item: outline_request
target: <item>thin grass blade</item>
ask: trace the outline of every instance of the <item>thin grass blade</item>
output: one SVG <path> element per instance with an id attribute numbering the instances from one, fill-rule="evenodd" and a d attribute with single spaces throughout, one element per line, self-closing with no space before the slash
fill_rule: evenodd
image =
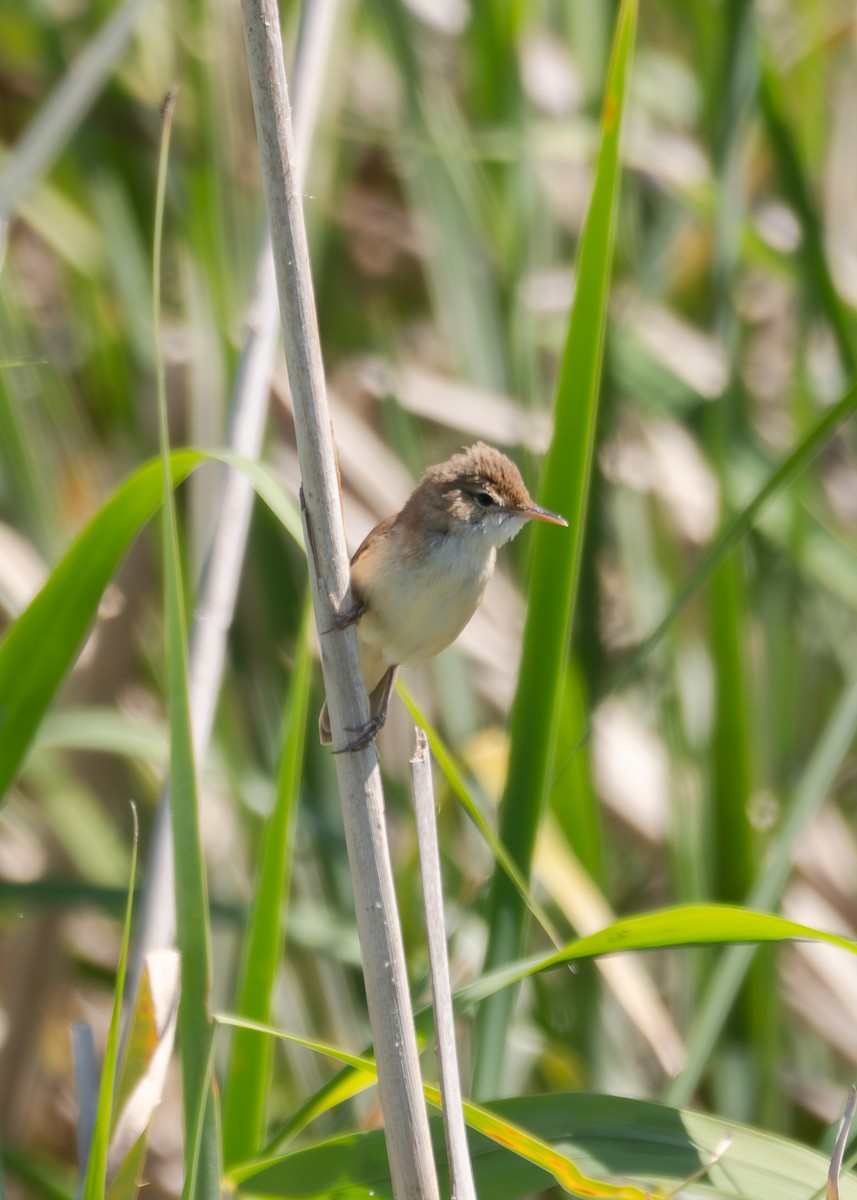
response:
<path id="1" fill-rule="evenodd" d="M 804 241 L 802 253 L 806 263 L 806 275 L 814 291 L 819 309 L 825 314 L 836 342 L 844 367 L 850 375 L 857 369 L 857 335 L 853 317 L 840 297 L 827 261 L 824 231 L 795 136 L 787 119 L 781 81 L 771 63 L 763 58 L 759 87 L 760 108 L 776 159 L 782 185 L 792 206 L 800 219 Z"/>
<path id="2" fill-rule="evenodd" d="M 488 1108 L 465 1103 L 477 1186 L 484 1195 L 511 1200 L 540 1191 L 556 1180 L 572 1195 L 610 1200 L 644 1200 L 657 1184 L 657 1194 L 678 1192 L 689 1179 L 707 1177 L 716 1194 L 730 1200 L 766 1200 L 773 1193 L 781 1200 L 801 1200 L 825 1179 L 828 1164 L 824 1156 L 792 1142 L 712 1117 L 613 1096 L 560 1093 L 503 1100 Z M 382 1136 L 378 1132 L 338 1137 L 277 1158 L 261 1158 L 235 1168 L 229 1179 L 241 1195 L 285 1198 L 323 1194 L 392 1196 Z M 345 1053 L 331 1045 L 295 1036 L 274 1028 L 250 1024 L 258 1032 L 302 1046 L 372 1075 L 373 1060 Z M 432 1130 L 438 1161 L 443 1162 L 442 1131 L 437 1120 Z M 842 1200 L 857 1200 L 857 1182 L 843 1180 Z M 431 1104 L 439 1103 L 438 1089 L 426 1084 L 424 1093 Z M 243 1024 L 238 1018 L 218 1013 L 216 1021 L 225 1025 Z M 598 1178 L 598 1174 L 636 1181 L 613 1184 Z"/>
<path id="3" fill-rule="evenodd" d="M 857 733 L 857 676 L 845 689 L 800 779 L 776 840 L 767 857 L 765 865 L 749 894 L 747 904 L 754 908 L 770 908 L 776 905 L 791 872 L 794 853 L 800 836 L 825 799 Z M 687 1040 L 687 1060 L 682 1070 L 671 1083 L 666 1093 L 667 1102 L 679 1104 L 688 1102 L 697 1085 L 752 960 L 753 947 L 739 946 L 728 950 L 716 968 L 697 1007 Z"/>
<path id="4" fill-rule="evenodd" d="M 705 1114 L 686 1112 L 638 1100 L 576 1092 L 510 1098 L 493 1104 L 486 1111 L 511 1126 L 525 1129 L 529 1135 L 563 1151 L 589 1177 L 608 1174 L 652 1196 L 715 1195 L 723 1200 L 795 1200 L 823 1197 L 828 1165 L 825 1155 L 784 1138 Z M 269 1163 L 250 1168 L 238 1185 L 239 1194 L 286 1198 L 333 1194 L 356 1199 L 369 1193 L 388 1200 L 392 1195 L 379 1131 L 327 1139 Z M 495 1200 L 518 1200 L 550 1189 L 553 1179 L 545 1169 L 473 1131 L 469 1137 L 479 1193 Z M 841 1180 L 841 1200 L 857 1200 L 857 1182 L 846 1174 Z M 444 1162 L 437 1120 L 432 1128 L 440 1163 Z M 572 1195 L 590 1195 L 571 1186 Z M 698 1185 L 688 1189 L 687 1182 L 700 1180 Z"/>
<path id="5" fill-rule="evenodd" d="M 11 627 L 0 645 L 0 797 L 4 797 L 20 770 L 38 726 L 81 649 L 104 592 L 134 538 L 160 507 L 163 494 L 163 462 L 155 460 L 144 465 L 125 481 L 69 548 L 37 596 Z M 171 486 L 178 485 L 204 458 L 195 451 L 179 451 L 171 457 L 168 475 Z"/>
<path id="6" fill-rule="evenodd" d="M 0 802 L 20 771 L 37 730 L 80 651 L 107 586 L 135 537 L 160 508 L 165 494 L 163 460 L 152 460 L 135 471 L 103 506 L 68 549 L 36 597 L 12 625 L 0 645 Z M 202 463 L 212 458 L 243 470 L 259 495 L 299 545 L 304 544 L 296 507 L 272 474 L 250 460 L 228 451 L 210 452 L 184 448 L 169 454 L 170 492 Z"/>
<path id="7" fill-rule="evenodd" d="M 465 1102 L 463 1106 L 467 1125 L 491 1140 L 546 1171 L 567 1190 L 581 1197 L 591 1197 L 602 1200 L 647 1200 L 646 1194 L 637 1188 L 629 1186 L 616 1186 L 586 1176 L 570 1157 L 522 1128 L 476 1105 Z M 370 1075 L 377 1074 L 373 1060 L 341 1051 L 329 1044 L 289 1034 L 270 1026 L 247 1022 L 226 1014 L 218 1014 L 215 1019 L 220 1024 L 242 1027 L 310 1049 Z M 265 1188 L 270 1187 L 270 1173 L 276 1173 L 278 1163 L 274 1161 L 257 1164 L 243 1164 L 232 1173 L 231 1182 L 239 1184 L 261 1174 L 266 1178 Z M 438 1087 L 423 1083 L 423 1091 L 427 1101 L 435 1107 L 441 1107 L 441 1094 Z"/>
<path id="8" fill-rule="evenodd" d="M 455 995 L 456 1007 L 467 1006 L 536 974 L 563 965 L 609 954 L 670 948 L 771 943 L 796 940 L 821 942 L 857 955 L 857 942 L 833 933 L 791 921 L 779 916 L 726 905 L 685 905 L 662 910 L 618 921 L 595 933 L 569 943 L 557 954 L 536 957 L 509 964 L 460 989 Z"/>
<path id="9" fill-rule="evenodd" d="M 542 492 L 544 504 L 569 520 L 569 532 L 558 538 L 556 529 L 536 528 L 520 678 L 512 712 L 510 763 L 501 811 L 499 839 L 513 850 L 523 874 L 528 876 L 538 825 L 550 786 L 557 716 L 579 576 L 598 409 L 600 381 L 620 177 L 619 148 L 624 103 L 629 75 L 637 12 L 636 0 L 624 0 L 619 12 L 602 113 L 602 133 L 587 221 L 578 256 L 577 279 L 556 398 L 554 435 L 545 465 Z M 487 970 L 519 956 L 526 926 L 526 908 L 506 876 L 496 873 L 490 899 Z M 513 996 L 506 995 L 485 1006 L 478 1019 L 474 1091 L 479 1096 L 494 1094 L 499 1089 Z"/>
<path id="10" fill-rule="evenodd" d="M 264 1023 L 270 1021 L 275 980 L 283 952 L 283 934 L 289 891 L 313 660 L 309 632 L 311 606 L 305 604 L 296 663 L 292 675 L 274 807 L 266 826 L 261 854 L 261 864 L 249 928 L 246 935 L 237 1004 L 239 1014 Z M 224 1086 L 223 1121 L 224 1168 L 253 1155 L 262 1143 L 270 1070 L 270 1043 L 250 1030 L 237 1029 L 233 1040 L 231 1056 Z"/>
<path id="11" fill-rule="evenodd" d="M 107 1160 L 113 1121 L 114 1095 L 116 1083 L 121 1014 L 130 941 L 133 900 L 136 878 L 138 838 L 136 811 L 132 808 L 134 825 L 131 866 L 120 955 L 114 991 L 114 1000 L 99 1093 L 98 1104 L 83 1191 L 83 1200 L 100 1200 L 105 1195 Z"/>
<path id="12" fill-rule="evenodd" d="M 173 1049 L 177 1010 L 178 956 L 175 951 L 165 950 L 148 955 L 126 1034 L 123 1060 L 117 1083 L 107 1167 L 108 1186 L 105 1200 L 136 1200 L 148 1144 L 147 1134 L 153 1114 L 161 1100 Z"/>
<path id="13" fill-rule="evenodd" d="M 167 96 L 163 110 L 164 124 L 159 162 L 153 255 L 153 316 L 157 371 L 159 427 L 163 472 L 162 517 L 166 661 L 170 734 L 170 807 L 175 855 L 176 938 L 181 958 L 181 989 L 178 1020 L 182 1071 L 185 1148 L 184 1199 L 219 1195 L 219 1154 L 210 1080 L 213 1027 L 208 1014 L 211 962 L 208 900 L 199 816 L 195 761 L 191 729 L 185 607 L 175 504 L 169 478 L 169 435 L 160 330 L 161 250 L 164 202 L 171 127 L 175 93 Z"/>
<path id="14" fill-rule="evenodd" d="M 657 646 L 685 607 L 710 581 L 720 565 L 756 524 L 766 508 L 797 479 L 830 440 L 853 415 L 857 406 L 857 383 L 854 383 L 818 420 L 806 433 L 786 460 L 775 470 L 749 503 L 727 523 L 674 599 L 666 613 L 639 647 L 610 690 L 611 695 L 622 690 Z M 572 748 L 558 764 L 557 777 L 569 766 L 581 745 L 592 731 L 588 728 L 578 745 Z"/>

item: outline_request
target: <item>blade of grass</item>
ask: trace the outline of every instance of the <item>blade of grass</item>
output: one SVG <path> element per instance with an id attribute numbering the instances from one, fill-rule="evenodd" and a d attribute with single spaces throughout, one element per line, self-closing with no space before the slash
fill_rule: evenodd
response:
<path id="1" fill-rule="evenodd" d="M 718 535 L 673 601 L 666 613 L 636 651 L 607 694 L 614 695 L 623 689 L 660 642 L 678 616 L 692 599 L 706 586 L 720 565 L 755 525 L 763 512 L 776 497 L 794 482 L 857 409 L 857 382 L 817 420 L 801 439 L 790 455 L 772 474 L 750 502 L 730 520 Z M 591 735 L 590 725 L 583 736 L 560 763 L 556 772 L 556 779 L 569 767 L 580 747 Z"/>
<path id="2" fill-rule="evenodd" d="M 659 911 L 621 920 L 599 932 L 571 943 L 557 954 L 543 960 L 539 970 L 547 969 L 567 963 L 604 954 L 621 953 L 631 950 L 660 949 L 667 947 L 711 945 L 748 942 L 759 943 L 798 940 L 818 941 L 846 950 L 853 955 L 857 955 L 856 941 L 775 915 L 727 905 L 689 905 Z"/>
<path id="3" fill-rule="evenodd" d="M 142 721 L 105 705 L 69 709 L 51 715 L 44 720 L 38 732 L 35 745 L 39 748 L 86 749 L 137 759 L 160 770 L 166 762 L 166 725 L 156 721 Z"/>
<path id="4" fill-rule="evenodd" d="M 648 1200 L 647 1194 L 630 1185 L 616 1186 L 585 1176 L 569 1156 L 517 1125 L 477 1105 L 464 1101 L 463 1109 L 467 1125 L 507 1149 L 550 1173 L 561 1186 L 574 1195 L 605 1200 Z M 363 1073 L 377 1076 L 377 1067 L 372 1059 L 347 1053 L 329 1044 L 289 1034 L 274 1027 L 248 1022 L 227 1014 L 216 1014 L 215 1022 L 244 1028 L 301 1046 L 334 1059 Z M 238 1183 L 251 1179 L 261 1171 L 276 1169 L 275 1161 L 259 1164 L 243 1164 L 233 1172 L 231 1182 Z M 422 1087 L 426 1100 L 435 1107 L 441 1108 L 441 1092 L 436 1086 L 424 1083 Z"/>
<path id="5" fill-rule="evenodd" d="M 803 940 L 827 943 L 857 955 L 857 942 L 790 921 L 780 916 L 724 905 L 684 905 L 614 922 L 595 933 L 569 942 L 558 953 L 536 956 L 507 964 L 458 989 L 453 997 L 456 1014 L 461 1014 L 488 998 L 541 972 L 572 963 L 611 954 L 672 948 L 739 944 L 739 948 L 751 943 Z M 261 1158 L 268 1158 L 287 1140 L 305 1128 L 310 1122 L 368 1086 L 367 1076 L 360 1064 L 371 1052 L 371 1046 L 358 1063 L 343 1055 L 340 1060 L 348 1063 L 352 1070 L 342 1072 L 306 1101 L 299 1113 L 277 1131 L 262 1152 Z M 417 1029 L 422 1034 L 430 1030 L 432 1011 L 428 1004 L 417 1012 Z M 217 1015 L 218 1022 L 227 1018 Z"/>
<path id="6" fill-rule="evenodd" d="M 755 866 L 749 808 L 753 787 L 753 764 L 751 730 L 751 707 L 748 694 L 746 633 L 747 629 L 746 589 L 740 562 L 742 555 L 733 555 L 724 560 L 711 580 L 710 599 L 711 648 L 716 677 L 715 725 L 711 748 L 709 804 L 714 877 L 712 897 L 725 902 L 740 902 L 753 878 Z"/>
<path id="7" fill-rule="evenodd" d="M 602 132 L 592 196 L 578 257 L 576 286 L 557 391 L 554 434 L 546 461 L 542 492 L 545 504 L 565 513 L 570 525 L 565 546 L 534 529 L 533 557 L 521 670 L 511 717 L 511 747 L 509 768 L 500 815 L 500 841 L 513 849 L 524 875 L 529 873 L 536 832 L 550 786 L 558 706 L 579 575 L 594 443 L 620 176 L 619 147 L 624 101 L 629 75 L 636 20 L 636 0 L 624 0 L 618 16 L 602 114 Z M 526 926 L 526 908 L 505 875 L 496 873 L 489 902 L 489 941 L 486 956 L 487 970 L 520 955 Z M 509 993 L 485 1006 L 478 1017 L 474 1088 L 477 1097 L 497 1092 L 501 1081 L 513 996 Z"/>
<path id="8" fill-rule="evenodd" d="M 679 946 L 712 945 L 749 940 L 770 942 L 809 940 L 831 944 L 857 955 L 857 944 L 849 940 L 765 913 L 753 913 L 743 909 L 711 905 L 667 910 L 616 923 L 593 936 L 573 942 L 560 954 L 523 966 L 528 975 L 563 963 L 611 953 Z M 548 1171 L 574 1196 L 643 1197 L 635 1188 L 625 1192 L 595 1180 L 582 1177 L 576 1164 L 566 1154 L 557 1158 L 555 1149 L 519 1127 L 474 1104 L 464 1103 L 467 1124 Z M 350 1054 L 329 1044 L 291 1034 L 226 1014 L 215 1014 L 216 1023 L 249 1028 L 332 1057 L 365 1078 L 375 1075 L 375 1064 L 370 1057 Z M 239 1186 L 264 1173 L 265 1187 L 257 1177 L 258 1194 L 280 1194 L 286 1189 L 274 1181 L 279 1170 L 288 1171 L 293 1155 L 278 1159 L 264 1158 L 239 1165 L 232 1173 L 231 1181 Z M 513 981 L 505 970 L 490 980 L 482 980 L 461 991 L 458 997 L 484 995 L 486 986 L 508 986 Z M 429 1103 L 438 1104 L 441 1096 L 432 1085 L 423 1085 Z M 609 1104 L 614 1098 L 602 1097 Z M 501 984 L 500 975 L 508 976 Z"/>
<path id="9" fill-rule="evenodd" d="M 178 1020 L 182 1071 L 185 1148 L 184 1200 L 194 1196 L 219 1196 L 219 1151 L 210 1142 L 216 1139 L 216 1123 L 206 1115 L 213 1109 L 209 1082 L 213 1028 L 207 1011 L 211 975 L 208 901 L 201 837 L 190 715 L 186 623 L 176 515 L 169 473 L 170 458 L 167 407 L 160 330 L 161 265 L 164 200 L 175 93 L 165 99 L 158 176 L 153 247 L 153 326 L 155 333 L 158 408 L 163 479 L 162 513 L 165 627 L 170 733 L 170 809 L 175 853 L 174 876 L 178 946 L 181 957 L 181 983 Z M 200 1129 L 200 1145 L 193 1135 Z"/>
<path id="10" fill-rule="evenodd" d="M 482 121 L 493 124 L 499 124 L 512 119 L 522 106 L 520 75 L 517 64 L 518 49 L 524 25 L 526 6 L 520 3 L 507 3 L 503 0 L 485 0 L 474 8 L 467 32 L 472 51 L 474 67 L 471 88 L 475 109 Z"/>
<path id="11" fill-rule="evenodd" d="M 244 953 L 237 994 L 237 1010 L 241 1015 L 265 1023 L 270 1021 L 276 976 L 283 950 L 283 931 L 286 919 L 313 660 L 310 637 L 311 605 L 305 603 L 297 657 L 292 675 L 274 806 L 265 828 L 250 924 L 244 942 Z M 223 1151 L 225 1168 L 254 1154 L 262 1143 L 270 1066 L 270 1044 L 248 1030 L 236 1030 L 224 1084 L 223 1119 Z"/>
<path id="12" fill-rule="evenodd" d="M 601 825 L 601 811 L 592 781 L 592 771 L 588 754 L 581 753 L 574 764 L 572 779 L 559 787 L 554 779 L 551 786 L 550 801 L 551 809 L 564 836 L 576 857 L 595 883 L 603 890 L 605 885 L 604 848 L 604 836 Z M 588 720 L 589 700 L 586 690 L 583 669 L 578 656 L 571 654 L 564 684 L 562 702 L 564 709 L 561 727 L 584 732 Z M 574 806 L 567 803 L 568 794 L 578 797 Z"/>
<path id="13" fill-rule="evenodd" d="M 756 908 L 769 908 L 776 905 L 789 876 L 798 839 L 812 816 L 822 804 L 853 741 L 857 727 L 857 677 L 844 691 L 803 773 L 776 840 L 767 857 L 765 867 L 747 897 L 747 905 Z M 693 1093 L 749 967 L 753 954 L 753 947 L 738 947 L 727 952 L 717 967 L 698 1006 L 687 1041 L 687 1058 L 684 1068 L 671 1083 L 666 1092 L 667 1102 L 675 1104 L 686 1103 Z"/>
<path id="14" fill-rule="evenodd" d="M 708 609 L 712 668 L 714 672 L 714 720 L 709 755 L 703 767 L 707 780 L 702 821 L 710 839 L 710 889 L 704 898 L 740 904 L 755 875 L 755 838 L 749 810 L 757 765 L 759 739 L 755 737 L 749 661 L 748 587 L 742 554 L 725 559 L 711 579 Z M 705 423 L 707 454 L 721 480 L 728 479 L 729 454 L 734 444 L 734 431 L 747 421 L 747 402 L 740 369 L 741 323 L 733 299 L 739 276 L 742 230 L 746 221 L 749 189 L 746 146 L 758 88 L 759 58 L 754 5 L 746 0 L 731 0 L 724 11 L 725 35 L 721 55 L 721 78 L 715 86 L 720 102 L 714 137 L 714 166 L 719 183 L 714 215 L 711 268 L 712 330 L 728 358 L 729 380 L 718 403 L 708 408 Z M 767 1033 L 774 1027 L 778 997 L 757 971 L 734 1010 L 729 1033 L 730 1065 L 739 1059 L 743 1093 L 766 1087 L 775 1074 L 764 1066 L 765 1048 L 772 1043 Z M 733 1106 L 729 1115 L 742 1115 Z"/>
<path id="15" fill-rule="evenodd" d="M 70 547 L 36 597 L 11 627 L 0 646 L 0 798 L 4 798 L 22 765 L 38 725 L 77 656 L 103 594 L 135 536 L 160 507 L 163 494 L 163 463 L 157 460 L 144 465 L 123 483 Z M 195 451 L 181 451 L 172 456 L 168 476 L 173 487 L 204 459 Z"/>
<path id="16" fill-rule="evenodd" d="M 648 1197 L 715 1196 L 723 1200 L 822 1200 L 829 1157 L 785 1138 L 705 1114 L 676 1110 L 652 1103 L 611 1096 L 569 1092 L 513 1098 L 497 1102 L 484 1111 L 560 1149 L 590 1175 L 606 1174 L 649 1189 Z M 238 1190 L 240 1194 L 298 1198 L 333 1194 L 391 1196 L 382 1140 L 377 1131 L 329 1138 L 270 1163 L 259 1163 Z M 508 1200 L 544 1194 L 552 1182 L 549 1175 L 474 1131 L 470 1138 L 479 1193 L 497 1200 Z M 857 1182 L 844 1176 L 842 1200 L 857 1198 Z M 442 1155 L 436 1122 L 435 1143 Z M 706 1177 L 705 1181 L 692 1188 L 686 1185 Z"/>
<path id="17" fill-rule="evenodd" d="M 353 1065 L 347 1065 L 302 1102 L 281 1125 L 274 1128 L 263 1148 L 255 1158 L 259 1160 L 269 1159 L 279 1152 L 283 1147 L 317 1119 L 346 1101 L 376 1085 L 375 1071 L 368 1073 Z M 364 1053 L 371 1055 L 371 1045 Z"/>
<path id="18" fill-rule="evenodd" d="M 106 1200 L 135 1200 L 148 1148 L 148 1133 L 153 1114 L 161 1100 L 173 1049 L 177 1012 L 177 983 L 180 967 L 177 953 L 171 949 L 150 954 L 129 1017 L 121 1068 L 116 1084 L 113 1122 L 107 1163 L 108 1185 Z"/>
<path id="19" fill-rule="evenodd" d="M 133 824 L 132 857 L 120 955 L 114 991 L 114 1000 L 101 1079 L 96 1116 L 83 1190 L 83 1200 L 100 1200 L 105 1195 L 107 1159 L 112 1125 L 119 1045 L 120 1023 L 130 939 L 138 844 L 138 834 L 136 810 L 132 804 Z"/>
<path id="20" fill-rule="evenodd" d="M 788 920 L 780 916 L 732 906 L 711 904 L 678 906 L 620 920 L 591 935 L 570 942 L 558 953 L 519 961 L 497 969 L 457 991 L 454 997 L 457 1011 L 546 970 L 608 954 L 669 948 L 770 943 L 799 940 L 826 943 L 857 956 L 857 941 Z"/>
<path id="21" fill-rule="evenodd" d="M 739 422 L 745 401 L 739 373 L 740 325 L 733 301 L 747 193 L 745 143 L 757 87 L 758 59 L 753 5 L 746 0 L 731 0 L 724 13 L 724 38 L 721 53 L 722 70 L 717 85 L 722 97 L 715 135 L 715 167 L 720 183 L 713 220 L 711 273 L 712 323 L 718 340 L 728 354 L 730 378 L 720 401 L 708 409 L 706 427 L 708 453 L 720 478 L 725 478 L 732 431 Z M 711 580 L 710 618 L 712 662 L 715 673 L 715 706 L 707 822 L 713 838 L 711 898 L 737 904 L 746 893 L 754 871 L 752 831 L 747 813 L 754 780 L 746 645 L 746 584 L 739 555 L 723 561 Z"/>
<path id="22" fill-rule="evenodd" d="M 102 595 L 135 537 L 163 503 L 164 487 L 163 460 L 153 460 L 137 470 L 122 484 L 70 546 L 35 598 L 9 629 L 0 647 L 0 801 L 21 769 L 37 729 L 76 658 L 97 612 Z M 256 491 L 295 540 L 303 547 L 303 536 L 295 506 L 276 479 L 257 463 L 229 451 L 213 452 L 185 449 L 169 454 L 169 488 L 173 489 L 203 462 L 214 459 L 239 468 L 247 475 Z"/>
<path id="23" fill-rule="evenodd" d="M 802 252 L 806 265 L 806 277 L 811 282 L 819 308 L 824 312 L 833 334 L 846 372 L 852 376 L 857 368 L 857 340 L 853 318 L 841 300 L 828 265 L 824 245 L 824 232 L 795 137 L 788 123 L 781 81 L 772 64 L 763 55 L 759 89 L 760 108 L 775 155 L 780 178 L 789 200 L 800 220 L 803 235 Z"/>

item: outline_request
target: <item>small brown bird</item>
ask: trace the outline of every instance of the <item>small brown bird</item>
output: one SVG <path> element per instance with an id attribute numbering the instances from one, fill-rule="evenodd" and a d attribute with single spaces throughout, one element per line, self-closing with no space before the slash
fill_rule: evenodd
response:
<path id="1" fill-rule="evenodd" d="M 384 725 L 398 666 L 422 663 L 450 645 L 474 615 L 494 570 L 497 548 L 515 536 L 528 520 L 535 519 L 565 526 L 566 519 L 533 503 L 517 467 L 506 455 L 479 441 L 447 461 L 428 468 L 400 512 L 381 521 L 366 537 L 351 560 L 351 583 L 355 608 L 334 626 L 339 629 L 356 622 L 364 685 L 370 700 L 371 720 L 344 749 L 353 751 L 367 745 Z M 326 702 L 318 724 L 323 745 L 332 741 Z"/>

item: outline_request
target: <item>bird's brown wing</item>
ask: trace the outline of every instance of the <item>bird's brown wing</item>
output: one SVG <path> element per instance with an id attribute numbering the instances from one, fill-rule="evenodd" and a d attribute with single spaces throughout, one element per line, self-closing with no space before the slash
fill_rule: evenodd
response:
<path id="1" fill-rule="evenodd" d="M 360 571 L 355 572 L 355 565 L 373 549 L 378 549 L 378 539 L 383 539 L 389 532 L 397 519 L 397 515 L 393 514 L 379 522 L 362 541 L 350 560 L 351 572 L 352 594 L 356 602 L 363 604 L 367 603 L 366 597 L 359 583 Z"/>
<path id="2" fill-rule="evenodd" d="M 381 521 L 368 533 L 352 556 L 350 562 L 352 568 L 356 562 L 365 552 L 370 542 L 377 537 L 382 537 L 386 535 L 392 527 L 397 518 L 397 514 L 392 514 Z"/>
<path id="3" fill-rule="evenodd" d="M 377 524 L 363 540 L 351 558 L 352 578 L 352 595 L 355 605 L 354 611 L 345 618 L 342 624 L 353 624 L 368 607 L 368 603 L 359 583 L 359 572 L 356 580 L 353 568 L 358 561 L 366 555 L 373 543 L 377 547 L 377 538 L 383 538 L 392 527 L 397 517 L 393 514 Z M 382 702 L 389 699 L 389 689 L 386 684 L 389 671 L 395 679 L 395 668 L 389 668 L 386 663 L 377 673 L 377 683 L 374 677 L 367 687 L 365 678 L 364 685 L 370 693 L 370 708 L 373 718 L 377 716 Z M 329 744 L 333 741 L 326 700 L 319 716 L 319 731 L 321 744 Z"/>

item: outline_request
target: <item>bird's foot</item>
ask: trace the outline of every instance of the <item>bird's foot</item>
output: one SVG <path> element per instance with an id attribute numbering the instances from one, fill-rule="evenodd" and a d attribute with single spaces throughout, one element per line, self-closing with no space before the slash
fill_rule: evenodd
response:
<path id="1" fill-rule="evenodd" d="M 355 752 L 366 748 L 376 737 L 385 724 L 387 715 L 386 710 L 379 713 L 360 727 L 346 727 L 345 733 L 357 733 L 357 737 L 343 747 L 332 752 L 336 754 Z"/>
<path id="2" fill-rule="evenodd" d="M 341 631 L 355 624 L 363 614 L 367 611 L 368 606 L 364 601 L 353 605 L 351 609 L 336 614 L 330 627 L 322 631 L 325 635 L 331 633 Z"/>

